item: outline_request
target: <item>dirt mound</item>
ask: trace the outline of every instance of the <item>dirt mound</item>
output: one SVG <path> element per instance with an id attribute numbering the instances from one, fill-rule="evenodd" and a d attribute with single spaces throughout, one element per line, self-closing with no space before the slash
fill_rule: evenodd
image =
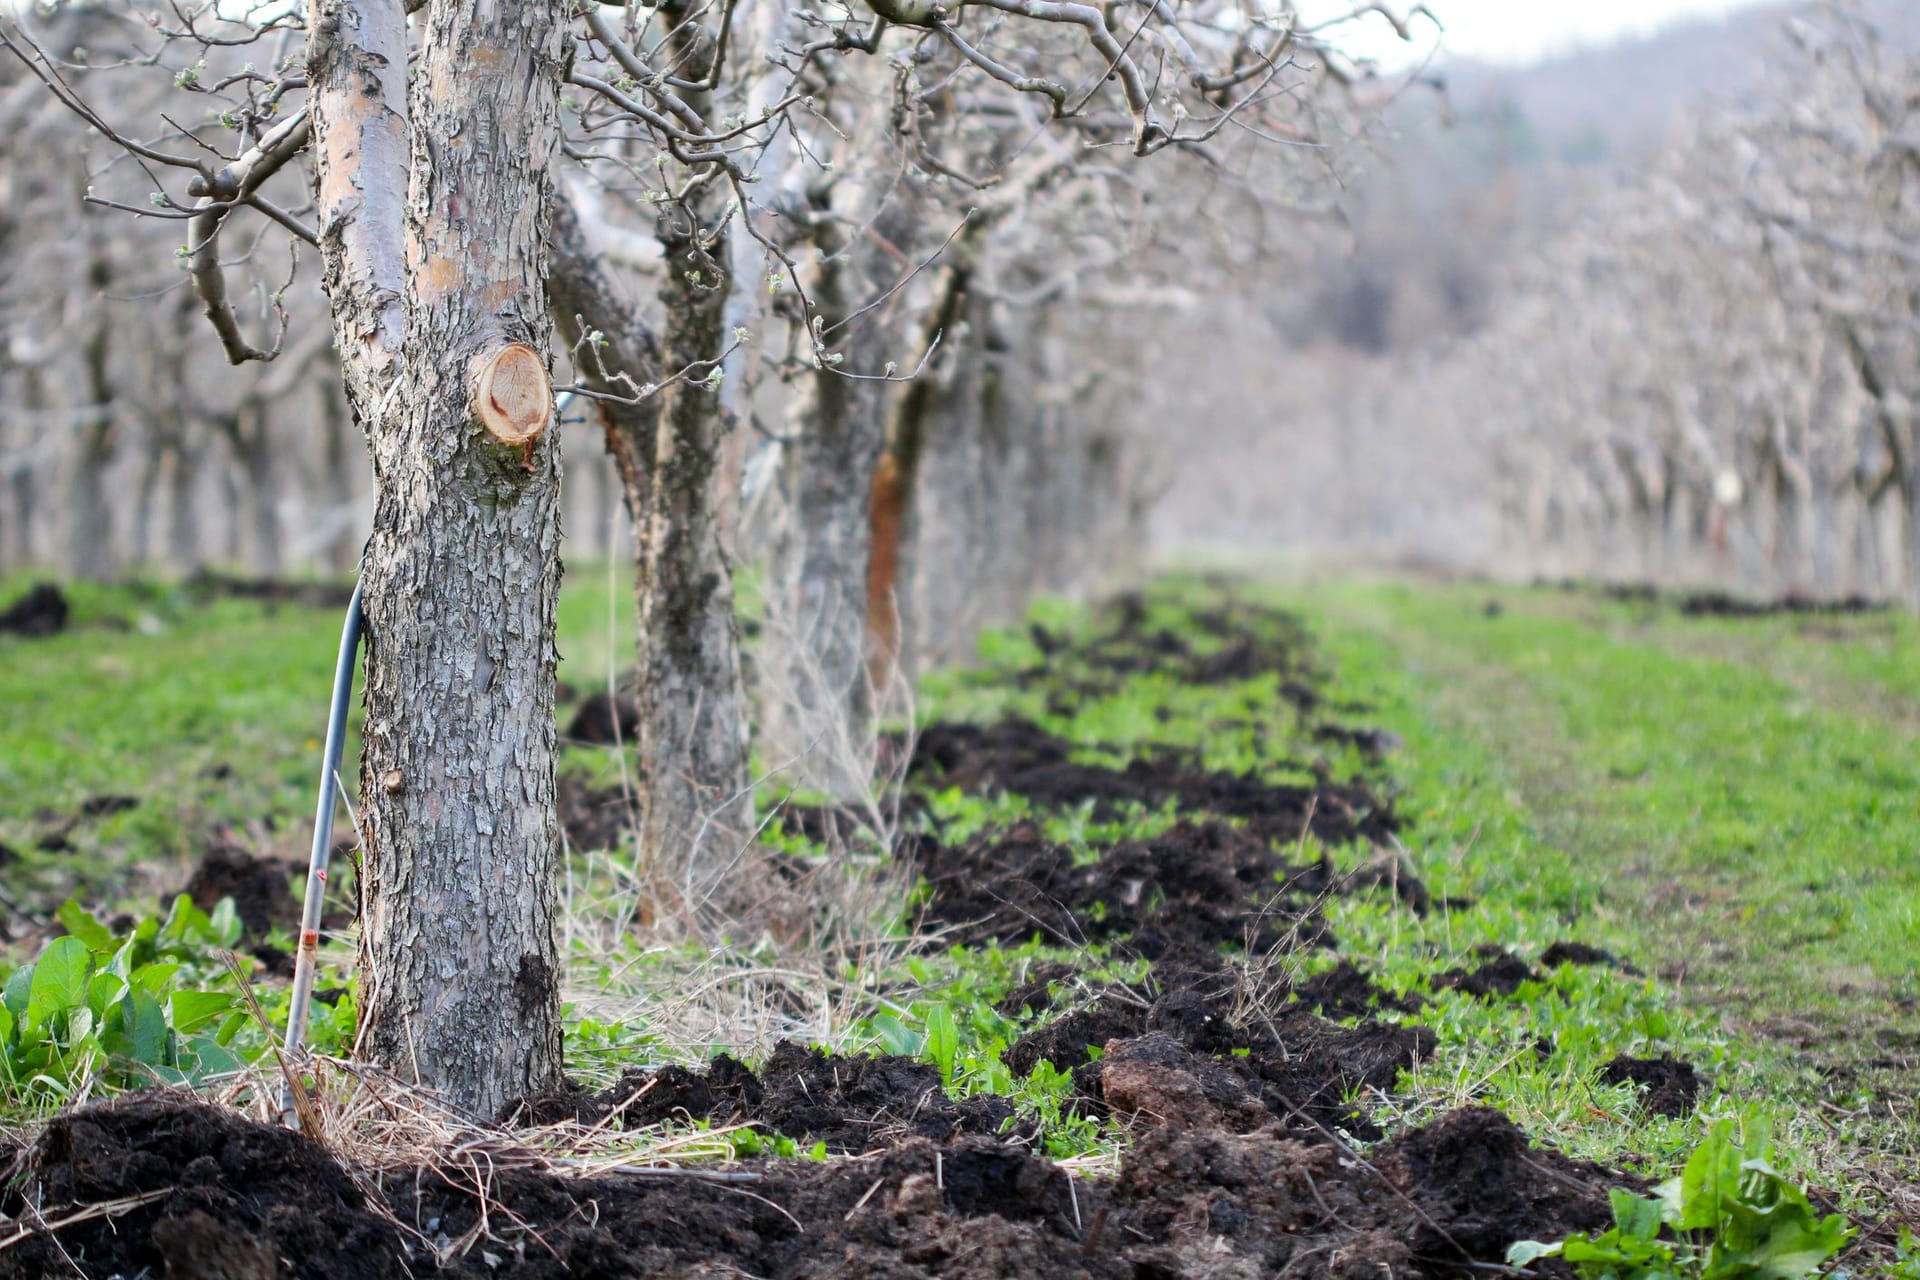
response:
<path id="1" fill-rule="evenodd" d="M 1612 1059 L 1601 1068 L 1600 1079 L 1607 1084 L 1633 1083 L 1642 1090 L 1642 1106 L 1653 1115 L 1676 1118 L 1691 1114 L 1704 1084 L 1692 1065 L 1671 1055 L 1651 1059 L 1631 1057 L 1623 1054 Z"/>
<path id="2" fill-rule="evenodd" d="M 162 1275 L 200 1280 L 274 1280 L 278 1257 L 300 1259 L 300 1275 L 403 1276 L 401 1249 L 392 1231 L 370 1211 L 352 1179 L 321 1148 L 292 1133 L 255 1124 L 230 1111 L 151 1095 L 95 1106 L 52 1120 L 29 1151 L 33 1195 L 44 1218 L 57 1221 L 67 1208 L 133 1200 L 135 1205 L 118 1214 L 93 1218 L 59 1233 L 58 1243 L 39 1234 L 0 1254 L 0 1280 L 21 1280 L 79 1272 L 87 1277 Z"/>
<path id="3" fill-rule="evenodd" d="M 1294 841 L 1307 831 L 1334 845 L 1363 839 L 1382 843 L 1400 827 L 1389 802 L 1363 782 L 1322 781 L 1313 786 L 1268 783 L 1255 776 L 1206 771 L 1173 751 L 1134 759 L 1121 769 L 1072 762 L 1073 745 L 1024 718 L 1009 717 L 990 725 L 939 722 L 921 730 L 908 772 L 909 781 L 981 794 L 1015 793 L 1044 808 L 1071 808 L 1091 802 L 1095 817 L 1116 818 L 1131 801 L 1151 811 L 1172 800 L 1184 811 L 1247 820 L 1250 829 L 1276 840 Z"/>
<path id="4" fill-rule="evenodd" d="M 1344 726 L 1337 724 L 1322 724 L 1315 728 L 1312 735 L 1315 741 L 1352 747 L 1367 759 L 1379 760 L 1404 746 L 1406 741 L 1394 732 L 1373 728 Z"/>
<path id="5" fill-rule="evenodd" d="M 1314 1015 L 1308 1002 L 1279 989 L 1264 1000 L 1249 999 L 1241 976 L 1220 964 L 1211 970 L 1161 972 L 1141 987 L 1109 987 L 1082 1006 L 1022 1036 L 1003 1053 L 1003 1062 L 1020 1077 L 1030 1074 L 1042 1061 L 1074 1075 L 1077 1092 L 1089 1111 L 1107 1111 L 1146 1123 L 1218 1128 L 1242 1132 L 1274 1123 L 1316 1142 L 1332 1127 L 1371 1139 L 1381 1134 L 1367 1115 L 1345 1101 L 1363 1088 L 1390 1089 L 1400 1072 L 1435 1050 L 1431 1031 L 1368 1020 L 1347 1028 Z"/>
<path id="6" fill-rule="evenodd" d="M 1122 1174 L 1115 1197 L 1130 1208 L 1124 1225 L 1149 1243 L 1132 1246 L 1139 1275 L 1168 1276 L 1284 1275 L 1346 1278 L 1455 1275 L 1463 1263 L 1499 1260 L 1510 1242 L 1525 1238 L 1549 1238 L 1601 1225 L 1608 1219 L 1607 1172 L 1542 1150 L 1528 1151 L 1524 1134 L 1497 1112 L 1468 1108 L 1378 1149 L 1370 1162 L 1354 1159 L 1333 1144 L 1306 1144 L 1269 1130 L 1244 1135 L 1165 1130 L 1143 1136 Z"/>
<path id="7" fill-rule="evenodd" d="M 225 833 L 216 831 L 210 838 L 209 848 L 182 890 L 203 910 L 212 911 L 222 899 L 231 898 L 243 927 L 243 940 L 257 941 L 265 937 L 275 926 L 296 930 L 300 916 L 300 901 L 291 893 L 290 881 L 305 869 L 299 864 L 288 860 L 254 856 Z"/>
<path id="8" fill-rule="evenodd" d="M 247 578 L 202 570 L 186 580 L 185 585 L 190 592 L 202 598 L 225 598 L 249 600 L 278 605 L 344 609 L 352 599 L 353 587 L 351 583 L 334 583 L 265 578 Z"/>
<path id="9" fill-rule="evenodd" d="M 1612 1222 L 1608 1188 L 1642 1184 L 1592 1163 L 1576 1161 L 1548 1148 L 1532 1146 L 1526 1134 L 1501 1112 L 1486 1108 L 1463 1108 L 1374 1150 L 1372 1164 L 1413 1201 L 1419 1212 L 1400 1220 L 1416 1258 L 1455 1260 L 1503 1256 L 1506 1245 L 1517 1239 L 1553 1240 L 1575 1231 L 1595 1231 Z"/>
<path id="10" fill-rule="evenodd" d="M 923 919 L 947 944 L 1017 943 L 1035 935 L 1069 945 L 1127 937 L 1129 950 L 1150 958 L 1211 955 L 1224 945 L 1262 950 L 1291 949 L 1324 941 L 1328 932 L 1314 905 L 1321 865 L 1292 868 L 1254 833 L 1217 824 L 1178 824 L 1153 840 L 1121 842 L 1087 864 L 1070 847 L 1047 842 L 1036 824 L 1022 823 L 961 847 L 924 843 L 915 858 L 928 890 Z"/>
<path id="11" fill-rule="evenodd" d="M 1365 1110 L 1346 1100 L 1363 1088 L 1390 1089 L 1398 1074 L 1434 1048 L 1433 1036 L 1424 1029 L 1387 1027 L 1377 1023 L 1347 1030 L 1299 1015 L 1261 1047 L 1211 1053 L 1195 1052 L 1174 1035 L 1154 1033 L 1132 1040 L 1107 1042 L 1103 1056 L 1074 1071 L 1076 1089 L 1092 1106 L 1139 1125 L 1221 1130 L 1238 1134 L 1269 1126 L 1305 1142 L 1326 1141 L 1334 1129 L 1367 1141 L 1384 1136 Z"/>
<path id="12" fill-rule="evenodd" d="M 783 1041 L 756 1073 L 724 1053 L 698 1073 L 676 1066 L 626 1073 L 615 1086 L 591 1100 L 586 1109 L 594 1121 L 611 1120 L 630 1128 L 673 1122 L 708 1121 L 717 1126 L 745 1124 L 807 1144 L 823 1141 L 831 1152 L 856 1154 L 915 1137 L 945 1141 L 963 1134 L 994 1135 L 1007 1129 L 1014 1110 L 1006 1100 L 989 1094 L 954 1100 L 944 1091 L 939 1073 L 927 1063 L 892 1055 L 848 1057 Z"/>
<path id="13" fill-rule="evenodd" d="M 1047 661 L 1015 673 L 1014 682 L 1023 687 L 1045 686 L 1060 709 L 1114 692 L 1132 676 L 1152 672 L 1167 673 L 1187 685 L 1220 685 L 1272 675 L 1299 690 L 1321 683 L 1323 676 L 1313 665 L 1310 639 L 1303 621 L 1293 613 L 1234 600 L 1186 611 L 1177 630 L 1154 618 L 1152 603 L 1140 592 L 1130 592 L 1114 598 L 1100 613 L 1095 634 L 1077 641 L 1031 623 L 1028 636 Z M 1065 668 L 1057 659 L 1070 659 Z"/>
<path id="14" fill-rule="evenodd" d="M 585 1278 L 753 1275 L 775 1280 L 862 1273 L 904 1280 L 1001 1277 L 1198 1280 L 1244 1275 L 1433 1277 L 1455 1273 L 1462 1262 L 1497 1262 L 1510 1242 L 1593 1228 L 1606 1219 L 1608 1172 L 1535 1148 L 1497 1112 L 1461 1110 L 1359 1158 L 1336 1144 L 1303 1142 L 1270 1128 L 1244 1134 L 1171 1128 L 1144 1133 L 1111 1186 L 1076 1178 L 1018 1146 L 975 1135 L 940 1143 L 913 1137 L 876 1156 L 828 1161 L 763 1161 L 728 1170 L 568 1179 L 526 1170 L 494 1173 L 480 1198 L 468 1172 L 412 1170 L 360 1183 L 315 1143 L 204 1105 L 148 1096 L 90 1108 L 53 1122 L 30 1151 L 28 1185 L 2 1207 L 15 1214 L 31 1201 L 46 1220 L 78 1219 L 0 1253 L 0 1280 L 78 1273 L 86 1278 L 161 1273 L 179 1280 L 262 1280 L 276 1276 Z M 361 1186 L 384 1186 L 385 1204 L 369 1204 Z"/>
<path id="15" fill-rule="evenodd" d="M 31 638 L 43 638 L 64 630 L 68 624 L 70 609 L 64 593 L 54 583 L 39 583 L 30 588 L 24 595 L 0 612 L 0 634 L 11 634 Z"/>
<path id="16" fill-rule="evenodd" d="M 1787 614 L 1826 616 L 1842 616 L 1886 612 L 1895 607 L 1889 602 L 1874 600 L 1857 594 L 1835 599 L 1817 599 L 1804 596 L 1790 595 L 1768 601 L 1739 597 L 1722 591 L 1703 591 L 1682 596 L 1677 603 L 1683 616 L 1752 618 Z"/>
<path id="17" fill-rule="evenodd" d="M 42 852 L 70 853 L 76 850 L 72 837 L 79 828 L 89 821 L 122 813 L 137 807 L 140 802 L 135 796 L 104 794 L 86 798 L 71 812 L 63 814 L 53 810 L 43 810 L 34 815 L 39 822 L 47 824 L 35 839 L 35 847 Z"/>
<path id="18" fill-rule="evenodd" d="M 1294 1000 L 1326 1017 L 1335 1019 L 1360 1018 L 1382 1009 L 1405 1013 L 1417 1012 L 1424 1004 L 1419 998 L 1397 996 L 1374 983 L 1365 972 L 1350 962 L 1342 960 L 1333 968 L 1293 985 L 1291 995 Z"/>
<path id="19" fill-rule="evenodd" d="M 1631 976 L 1643 976 L 1641 970 L 1607 950 L 1572 941 L 1562 941 L 1551 944 L 1541 953 L 1539 964 L 1549 970 L 1563 964 L 1579 966 L 1603 966 Z"/>
<path id="20" fill-rule="evenodd" d="M 1479 998 L 1499 998 L 1513 996 L 1524 983 L 1542 981 L 1544 977 L 1510 952 L 1495 946 L 1480 946 L 1474 951 L 1484 962 L 1472 969 L 1454 968 L 1443 973 L 1434 979 L 1435 988 L 1459 990 Z"/>
<path id="21" fill-rule="evenodd" d="M 585 696 L 569 723 L 564 736 L 576 742 L 597 745 L 633 744 L 638 738 L 639 708 L 636 699 L 626 695 L 614 696 L 602 690 Z"/>
<path id="22" fill-rule="evenodd" d="M 610 849 L 619 845 L 633 828 L 637 818 L 637 800 L 618 788 L 596 789 L 572 776 L 564 774 L 557 779 L 556 804 L 559 820 L 572 850 L 581 851 Z"/>

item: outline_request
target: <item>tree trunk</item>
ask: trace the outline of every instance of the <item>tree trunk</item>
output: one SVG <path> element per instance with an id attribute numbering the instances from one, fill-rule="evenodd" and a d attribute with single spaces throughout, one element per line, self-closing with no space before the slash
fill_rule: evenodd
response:
<path id="1" fill-rule="evenodd" d="M 978 593 L 985 579 L 981 549 L 986 537 L 990 495 L 984 490 L 983 425 L 1000 371 L 978 318 L 949 357 L 954 362 L 951 381 L 931 392 L 902 533 L 901 599 L 902 649 L 915 672 L 963 656 L 980 618 Z"/>
<path id="2" fill-rule="evenodd" d="M 251 564 L 255 572 L 270 576 L 277 575 L 283 568 L 283 549 L 273 470 L 274 449 L 269 430 L 270 411 L 259 399 L 249 399 L 239 406 L 235 440 L 248 480 L 248 499 L 252 528 Z"/>
<path id="3" fill-rule="evenodd" d="M 552 1084 L 560 1070 L 554 786 L 554 613 L 559 579 L 558 442 L 545 370 L 547 323 L 540 259 L 565 43 L 559 0 L 435 0 L 420 19 L 421 47 L 408 103 L 398 97 L 408 58 L 399 0 L 313 0 L 310 67 L 325 275 L 351 404 L 369 436 L 377 485 L 374 531 L 362 574 L 368 642 L 361 815 L 367 846 L 362 878 L 363 1044 L 377 1064 L 434 1088 L 474 1115 L 490 1118 L 516 1097 Z"/>
<path id="4" fill-rule="evenodd" d="M 149 436 L 136 483 L 130 533 L 129 562 L 137 571 L 150 572 L 154 567 L 153 542 L 153 526 L 155 497 L 164 458 L 163 449 Z"/>
<path id="5" fill-rule="evenodd" d="M 907 562 L 913 502 L 939 388 L 931 369 L 898 389 L 887 426 L 885 447 L 873 473 L 868 506 L 869 542 L 866 594 L 869 679 L 875 688 L 884 688 L 901 674 L 912 675 L 905 645 Z M 922 351 L 928 348 L 936 335 L 958 347 L 966 340 L 957 328 L 971 295 L 973 242 L 970 238 L 960 243 L 955 261 L 943 278 L 938 304 L 922 334 Z M 973 353 L 964 352 L 947 360 L 964 359 Z"/>
<path id="6" fill-rule="evenodd" d="M 95 250 L 90 261 L 89 284 L 94 293 L 94 314 L 82 355 L 85 369 L 84 406 L 70 395 L 67 401 L 84 423 L 78 426 L 80 444 L 67 495 L 67 526 L 64 539 L 69 571 L 80 578 L 103 578 L 111 566 L 111 515 L 105 495 L 104 474 L 116 448 L 116 408 L 108 370 L 110 321 L 105 298 L 100 296 L 112 277 L 104 248 Z"/>
<path id="7" fill-rule="evenodd" d="M 1902 509 L 1901 529 L 1903 554 L 1900 569 L 1900 582 L 1909 607 L 1920 608 L 1920 448 L 1915 448 L 1913 462 L 1906 471 L 1899 486 Z"/>
<path id="8" fill-rule="evenodd" d="M 8 539 L 0 542 L 0 569 L 18 569 L 35 563 L 35 533 L 37 482 L 36 468 L 30 452 L 23 446 L 12 462 L 8 477 L 12 498 Z M 38 366 L 29 366 L 19 371 L 19 400 L 27 420 L 36 427 L 48 408 L 44 374 Z M 24 438 L 32 439 L 30 430 Z"/>
<path id="9" fill-rule="evenodd" d="M 722 464 L 725 420 L 714 376 L 727 343 L 727 190 L 715 180 L 663 217 L 659 231 L 664 253 L 665 369 L 682 375 L 662 392 L 648 506 L 629 500 L 638 533 L 644 519 L 636 584 L 640 602 L 639 742 L 643 792 L 643 849 L 652 866 L 672 879 L 690 907 L 704 901 L 751 837 L 754 806 L 748 769 L 749 729 L 740 665 L 730 549 L 724 543 L 721 515 L 727 489 L 738 481 Z"/>
<path id="10" fill-rule="evenodd" d="M 194 492 L 199 475 L 200 448 L 190 448 L 185 438 L 186 428 L 184 422 L 175 422 L 173 441 L 167 451 L 167 490 L 168 496 L 167 559 L 177 573 L 191 574 L 204 567 L 205 558 L 202 554 L 201 525 Z M 227 514 L 230 526 L 232 521 L 230 510 Z"/>
<path id="11" fill-rule="evenodd" d="M 363 539 L 359 531 L 347 523 L 340 513 L 354 499 L 355 475 L 348 438 L 352 423 L 339 386 L 323 377 L 320 381 L 318 412 L 323 433 L 322 450 L 323 491 L 326 496 L 326 519 L 338 522 L 339 532 L 328 540 L 323 553 L 323 563 L 337 573 L 355 567 Z"/>
<path id="12" fill-rule="evenodd" d="M 875 698 L 867 667 L 872 496 L 875 470 L 885 438 L 886 384 L 854 379 L 852 366 L 829 361 L 876 345 L 871 326 L 851 320 L 855 271 L 840 224 L 823 220 L 814 237 L 821 267 L 812 290 L 821 339 L 836 352 L 822 354 L 790 403 L 775 485 L 778 499 L 766 577 L 767 630 L 762 648 L 762 742 L 767 765 L 786 780 L 840 799 L 860 799 L 871 785 Z"/>

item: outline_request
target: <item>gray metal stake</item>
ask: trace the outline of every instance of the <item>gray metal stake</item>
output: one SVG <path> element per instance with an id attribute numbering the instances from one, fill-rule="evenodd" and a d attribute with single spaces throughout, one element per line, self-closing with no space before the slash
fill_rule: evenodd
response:
<path id="1" fill-rule="evenodd" d="M 316 808 L 315 828 L 296 955 L 293 987 L 285 1043 L 287 1080 L 282 1097 L 283 1124 L 292 1129 L 300 1128 L 292 1074 L 307 1061 L 306 1040 L 317 961 L 319 931 L 328 876 L 336 802 L 335 785 L 343 753 L 347 719 L 362 628 L 362 589 L 356 580 L 344 623 L 337 663 Z"/>

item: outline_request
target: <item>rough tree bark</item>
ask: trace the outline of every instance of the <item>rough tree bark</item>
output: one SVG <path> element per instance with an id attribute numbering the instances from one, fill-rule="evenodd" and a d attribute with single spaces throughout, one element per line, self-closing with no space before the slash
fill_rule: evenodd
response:
<path id="1" fill-rule="evenodd" d="M 873 473 L 868 506 L 869 542 L 866 595 L 869 678 L 875 687 L 883 687 L 899 671 L 911 672 L 911 660 L 906 643 L 906 594 L 914 495 L 940 389 L 938 379 L 925 375 L 902 386 L 895 395 L 886 427 L 885 446 Z M 958 245 L 953 264 L 943 273 L 935 307 L 921 336 L 923 351 L 937 334 L 960 349 L 959 323 L 970 296 L 976 240 L 971 236 Z M 949 360 L 970 359 L 977 353 L 963 349 L 948 355 Z"/>
<path id="2" fill-rule="evenodd" d="M 661 393 L 660 422 L 638 579 L 640 604 L 639 739 L 643 784 L 642 847 L 654 867 L 674 878 L 691 903 L 703 899 L 750 838 L 754 812 L 749 773 L 749 726 L 741 674 L 730 549 L 725 545 L 721 517 L 726 491 L 736 480 L 723 465 L 724 413 L 712 376 L 727 345 L 726 216 L 729 193 L 716 179 L 662 218 L 659 232 L 667 268 L 663 285 L 665 366 L 679 376 Z"/>
<path id="3" fill-rule="evenodd" d="M 375 529 L 363 570 L 367 639 L 367 711 L 362 764 L 364 1043 L 373 1060 L 483 1117 L 555 1079 L 560 1069 L 554 803 L 554 608 L 559 578 L 558 446 L 546 369 L 546 310 L 540 262 L 565 43 L 561 0 L 433 0 L 421 18 L 421 49 L 408 101 L 406 32 L 399 0 L 312 0 L 309 70 L 326 283 L 352 409 L 369 435 L 377 486 Z"/>
<path id="4" fill-rule="evenodd" d="M 637 693 L 642 853 L 657 882 L 694 904 L 705 897 L 752 834 L 753 809 L 749 770 L 749 725 L 741 671 L 730 554 L 722 516 L 738 473 L 726 463 L 727 414 L 714 384 L 729 342 L 729 190 L 716 171 L 662 212 L 656 232 L 665 260 L 659 294 L 665 323 L 658 336 L 613 283 L 574 207 L 557 200 L 550 231 L 552 312 L 561 332 L 575 338 L 582 323 L 602 338 L 577 359 L 580 382 L 595 393 L 631 522 L 639 624 Z M 710 54 L 685 9 L 664 10 L 671 40 L 694 75 Z M 703 112 L 711 106 L 697 93 L 689 104 Z M 641 397 L 642 388 L 661 384 L 658 394 Z"/>
<path id="5" fill-rule="evenodd" d="M 663 381 L 653 451 L 620 464 L 634 520 L 640 621 L 638 694 L 643 854 L 657 877 L 675 885 L 689 907 L 704 901 L 752 836 L 754 807 L 749 772 L 749 729 L 734 608 L 733 568 L 722 516 L 739 475 L 725 465 L 728 422 L 717 388 L 731 335 L 727 322 L 732 191 L 720 169 L 709 164 L 688 179 L 681 198 L 662 206 L 656 230 L 664 258 L 661 288 Z M 668 46 L 682 75 L 697 82 L 709 75 L 717 52 L 698 5 L 672 3 L 659 6 Z M 702 120 L 715 110 L 708 93 L 689 91 L 684 104 Z"/>
<path id="6" fill-rule="evenodd" d="M 852 370 L 822 362 L 799 386 L 789 405 L 775 486 L 779 513 L 768 552 L 766 587 L 768 627 L 762 733 L 769 768 L 781 769 L 781 779 L 843 799 L 858 799 L 870 787 L 876 693 L 885 686 L 886 672 L 871 680 L 867 659 L 872 496 L 875 471 L 885 440 L 888 384 L 847 377 Z M 820 266 L 811 288 L 819 332 L 827 345 L 848 354 L 875 345 L 872 327 L 852 318 L 856 272 L 842 224 L 824 206 L 816 211 L 814 242 Z"/>

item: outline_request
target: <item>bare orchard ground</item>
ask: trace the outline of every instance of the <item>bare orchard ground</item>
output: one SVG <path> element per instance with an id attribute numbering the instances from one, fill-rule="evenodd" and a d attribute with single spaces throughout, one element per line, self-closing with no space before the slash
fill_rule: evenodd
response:
<path id="1" fill-rule="evenodd" d="M 1910 814 L 1882 797 L 1904 765 L 1887 728 L 1814 707 L 1764 671 L 1621 635 L 1548 594 L 1350 584 L 1306 592 L 1185 580 L 1087 612 L 1053 607 L 984 643 L 979 667 L 926 682 L 919 733 L 881 753 L 892 787 L 863 807 L 827 809 L 769 782 L 764 846 L 743 859 L 726 902 L 679 903 L 645 894 L 627 832 L 623 748 L 582 741 L 568 757 L 570 1082 L 484 1124 L 438 1113 L 417 1093 L 331 1066 L 317 1076 L 316 1142 L 256 1124 L 275 1092 L 270 1071 L 201 1082 L 209 1103 L 153 1093 L 73 1107 L 114 1090 L 81 1080 L 51 1122 L 29 1126 L 1 1202 L 0 1276 L 784 1276 L 1442 1276 L 1500 1267 L 1510 1244 L 1606 1226 L 1609 1192 L 1669 1177 L 1720 1117 L 1780 1136 L 1772 1157 L 1828 1210 L 1853 1215 L 1855 1273 L 1892 1259 L 1915 1145 L 1902 1010 Z M 259 1000 L 282 1004 L 270 825 L 205 844 L 197 891 L 235 896 Z M 48 892 L 132 893 L 124 816 L 85 814 L 71 852 L 34 851 L 35 891 L 16 913 L 21 959 L 47 934 Z M 349 1035 L 351 920 L 334 919 L 331 1036 Z M 620 684 L 571 725 L 582 740 L 620 736 Z M 89 664 L 139 650 L 139 632 L 79 646 Z M 57 859 L 99 855 L 100 875 L 52 875 Z M 167 837 L 192 843 L 193 814 L 174 809 Z M 241 1018 L 231 1047 L 244 1056 L 265 1046 Z M 134 810 L 166 802 L 129 775 Z M 15 1118 L 47 1102 L 13 1084 Z M 1789 1041 L 1788 1010 L 1817 1033 Z"/>

